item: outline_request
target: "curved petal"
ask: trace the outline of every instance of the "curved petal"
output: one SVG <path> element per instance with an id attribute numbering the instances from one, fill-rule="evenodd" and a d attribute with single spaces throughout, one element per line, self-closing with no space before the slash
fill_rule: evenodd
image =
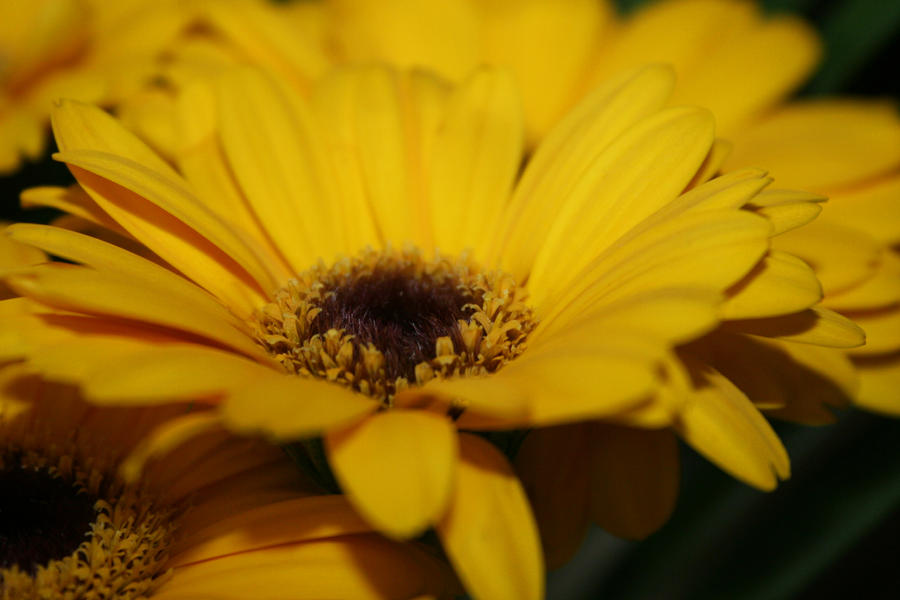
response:
<path id="1" fill-rule="evenodd" d="M 338 495 L 328 495 L 292 499 L 260 506 L 250 510 L 239 512 L 192 533 L 189 537 L 179 539 L 178 544 L 172 551 L 171 566 L 178 568 L 186 565 L 233 554 L 256 551 L 269 547 L 367 532 L 371 529 L 355 512 L 346 497 Z"/>
<path id="2" fill-rule="evenodd" d="M 488 442 L 476 436 L 463 433 L 460 437 L 460 454 L 453 497 L 449 511 L 436 527 L 445 549 L 466 587 L 475 597 L 496 599 L 525 600 L 543 598 L 544 570 L 538 533 L 524 490 L 503 455 Z"/>
<path id="3" fill-rule="evenodd" d="M 822 299 L 821 286 L 813 270 L 803 261 L 790 254 L 773 250 L 766 255 L 743 280 L 728 290 L 727 297 L 720 310 L 721 318 L 726 319 L 759 318 L 793 313 L 809 308 Z"/>
<path id="4" fill-rule="evenodd" d="M 673 512 L 678 494 L 680 475 L 677 439 L 669 429 L 647 430 L 596 423 L 590 435 L 591 513 L 595 522 L 613 535 L 629 539 L 643 539 L 661 527 Z"/>
<path id="5" fill-rule="evenodd" d="M 273 439 L 287 441 L 313 436 L 360 419 L 377 410 L 379 404 L 370 398 L 353 392 L 337 384 L 300 376 L 273 373 L 231 393 L 223 402 L 221 410 L 223 421 L 228 428 L 239 433 L 262 433 Z"/>
<path id="6" fill-rule="evenodd" d="M 590 441 L 590 427 L 584 424 L 573 424 L 556 427 L 541 428 L 529 432 L 519 449 L 515 459 L 516 470 L 527 492 L 540 531 L 547 567 L 551 570 L 562 566 L 573 556 L 584 539 L 589 523 Z"/>
<path id="7" fill-rule="evenodd" d="M 347 429 L 326 434 L 325 439 L 329 462 L 343 490 L 364 517 L 380 531 L 394 538 L 411 538 L 420 534 L 443 515 L 450 499 L 457 455 L 456 429 L 447 417 L 424 411 L 389 410 L 375 415 Z"/>
<path id="8" fill-rule="evenodd" d="M 707 367 L 698 365 L 692 371 L 695 377 L 699 376 L 700 380 L 686 398 L 674 427 L 685 441 L 718 466 L 738 479 L 763 490 L 771 490 L 775 488 L 779 479 L 786 479 L 790 474 L 789 458 L 781 442 L 766 420 L 739 389 L 723 376 Z"/>

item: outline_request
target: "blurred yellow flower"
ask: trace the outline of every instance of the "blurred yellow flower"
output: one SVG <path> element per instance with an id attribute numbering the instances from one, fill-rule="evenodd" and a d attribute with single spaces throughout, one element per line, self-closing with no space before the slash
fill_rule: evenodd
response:
<path id="1" fill-rule="evenodd" d="M 119 600 L 143 598 L 184 600 L 202 597 L 239 600 L 277 595 L 289 589 L 292 598 L 408 598 L 424 593 L 450 598 L 458 590 L 448 566 L 422 547 L 386 540 L 364 523 L 342 495 L 319 496 L 277 447 L 236 437 L 217 428 L 208 413 L 186 413 L 183 404 L 149 408 L 94 408 L 78 399 L 71 387 L 45 383 L 19 368 L 9 366 L 0 371 L 0 480 L 4 491 L 0 505 L 0 597 L 6 599 L 63 597 Z M 138 462 L 144 466 L 142 476 L 134 478 Z M 122 479 L 120 466 L 131 476 Z"/>
<path id="2" fill-rule="evenodd" d="M 713 460 L 754 485 L 769 489 L 790 472 L 784 448 L 756 408 L 731 382 L 676 347 L 710 332 L 725 318 L 735 330 L 796 339 L 815 346 L 858 346 L 864 339 L 854 324 L 816 305 L 822 294 L 811 269 L 787 253 L 770 251 L 770 237 L 814 218 L 819 197 L 764 188 L 771 182 L 755 169 L 709 180 L 722 157 L 707 110 L 666 106 L 675 81 L 671 69 L 651 66 L 622 74 L 598 87 L 545 138 L 520 174 L 525 134 L 518 93 L 506 72 L 480 69 L 455 89 L 426 73 L 400 73 L 380 66 L 337 70 L 312 87 L 308 99 L 277 78 L 244 68 L 186 87 L 173 106 L 183 126 L 172 166 L 100 109 L 65 101 L 53 113 L 60 154 L 82 187 L 31 189 L 26 201 L 60 207 L 138 240 L 155 253 L 155 261 L 61 228 L 19 224 L 6 229 L 8 236 L 79 264 L 42 264 L 6 274 L 7 285 L 43 310 L 75 317 L 77 329 L 37 313 L 3 321 L 9 358 L 22 358 L 45 377 L 78 385 L 89 401 L 141 404 L 191 400 L 214 408 L 226 427 L 287 442 L 321 435 L 335 477 L 364 517 L 390 536 L 407 539 L 434 525 L 463 582 L 475 596 L 524 598 L 541 596 L 543 573 L 538 537 L 526 498 L 504 454 L 473 432 L 545 427 L 587 421 L 651 428 L 670 463 L 676 449 L 669 425 Z M 662 508 L 622 522 L 622 529 L 656 527 L 672 503 L 661 493 Z"/>
<path id="3" fill-rule="evenodd" d="M 44 150 L 49 112 L 53 102 L 62 97 L 107 104 L 120 101 L 136 91 L 156 72 L 155 62 L 161 49 L 168 46 L 186 21 L 187 14 L 180 10 L 176 1 L 129 0 L 112 2 L 97 0 L 30 0 L 4 2 L 0 8 L 0 174 L 11 172 L 20 166 L 22 158 L 36 159 Z"/>

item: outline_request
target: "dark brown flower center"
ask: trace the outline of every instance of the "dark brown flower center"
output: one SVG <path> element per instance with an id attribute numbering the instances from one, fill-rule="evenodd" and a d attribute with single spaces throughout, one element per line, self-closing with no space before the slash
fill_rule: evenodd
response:
<path id="1" fill-rule="evenodd" d="M 324 334 L 333 328 L 353 336 L 356 345 L 372 345 L 380 350 L 384 356 L 385 375 L 391 379 L 402 377 L 415 382 L 415 365 L 434 358 L 436 341 L 442 337 L 449 337 L 458 349 L 462 344 L 458 322 L 474 312 L 473 302 L 481 303 L 481 298 L 474 298 L 472 292 L 452 278 L 417 277 L 400 269 L 389 270 L 379 269 L 358 278 L 346 277 L 331 289 L 326 289 L 324 297 L 316 304 L 321 310 L 310 324 L 310 334 Z"/>
<path id="2" fill-rule="evenodd" d="M 524 351 L 526 338 L 536 325 L 523 288 L 510 276 L 498 271 L 484 272 L 466 258 L 435 257 L 427 260 L 414 248 L 399 250 L 365 250 L 359 257 L 343 259 L 328 267 L 321 263 L 298 275 L 275 293 L 273 301 L 259 311 L 253 324 L 258 342 L 292 374 L 318 377 L 357 390 L 390 405 L 394 394 L 412 385 L 422 385 L 435 378 L 491 374 Z"/>
<path id="3" fill-rule="evenodd" d="M 37 567 L 73 554 L 91 531 L 91 524 L 97 514 L 94 506 L 97 499 L 76 485 L 50 473 L 45 469 L 36 469 L 13 466 L 0 468 L 0 565 L 3 569 L 17 565 L 23 572 L 36 573 Z"/>

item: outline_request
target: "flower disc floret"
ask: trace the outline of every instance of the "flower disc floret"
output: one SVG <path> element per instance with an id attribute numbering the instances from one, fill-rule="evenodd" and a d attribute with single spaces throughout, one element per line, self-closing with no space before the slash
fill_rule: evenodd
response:
<path id="1" fill-rule="evenodd" d="M 441 256 L 426 260 L 414 247 L 401 250 L 366 250 L 357 257 L 340 259 L 328 268 L 323 262 L 290 280 L 257 315 L 256 334 L 258 341 L 290 373 L 327 379 L 390 404 L 395 393 L 413 384 L 420 385 L 436 377 L 493 373 L 524 351 L 526 339 L 537 324 L 524 291 L 511 276 L 498 271 L 483 272 L 465 256 L 457 259 Z"/>

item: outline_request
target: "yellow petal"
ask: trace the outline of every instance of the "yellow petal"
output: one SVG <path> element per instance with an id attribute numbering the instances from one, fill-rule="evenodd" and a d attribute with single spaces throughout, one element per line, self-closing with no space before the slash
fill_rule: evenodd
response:
<path id="1" fill-rule="evenodd" d="M 854 229 L 829 221 L 826 210 L 823 217 L 805 226 L 776 237 L 772 240 L 773 248 L 787 252 L 801 258 L 814 269 L 826 296 L 841 292 L 857 285 L 875 274 L 881 257 L 881 245 L 864 230 Z"/>
<path id="2" fill-rule="evenodd" d="M 461 80 L 480 62 L 477 11 L 476 6 L 451 0 L 435 0 L 425 3 L 408 0 L 350 1 L 340 0 L 334 3 L 335 17 L 341 24 L 337 36 L 338 47 L 343 58 L 349 61 L 381 61 L 406 69 L 422 65 L 452 80 Z"/>
<path id="3" fill-rule="evenodd" d="M 606 31 L 613 14 L 613 8 L 609 3 L 590 0 L 540 0 L 514 1 L 503 0 L 475 3 L 483 13 L 484 56 L 487 63 L 511 68 L 522 91 L 531 145 L 544 136 L 559 119 L 581 91 L 585 70 L 595 54 L 597 42 Z"/>
<path id="4" fill-rule="evenodd" d="M 516 454 L 515 462 L 516 470 L 528 495 L 539 529 L 547 566 L 551 570 L 562 566 L 574 555 L 583 540 L 589 523 L 588 508 L 589 503 L 590 451 L 589 437 L 591 429 L 583 423 L 556 427 L 542 428 L 529 432 Z"/>
<path id="5" fill-rule="evenodd" d="M 740 280 L 758 261 L 767 250 L 770 226 L 763 218 L 746 211 L 722 210 L 696 210 L 636 233 L 596 259 L 574 285 L 568 286 L 563 295 L 554 300 L 551 314 L 539 316 L 548 323 L 559 317 L 552 327 L 559 327 L 567 315 L 577 315 L 595 311 L 604 305 L 667 288 L 698 288 L 706 292 L 721 292 Z"/>
<path id="6" fill-rule="evenodd" d="M 880 101 L 826 99 L 797 102 L 785 105 L 763 118 L 734 138 L 735 150 L 726 162 L 726 168 L 757 166 L 769 168 L 779 185 L 792 188 L 825 192 L 830 188 L 854 183 L 887 172 L 900 162 L 900 120 L 893 105 Z"/>
<path id="7" fill-rule="evenodd" d="M 408 598 L 430 592 L 440 597 L 457 592 L 450 576 L 435 558 L 412 546 L 398 544 L 373 535 L 357 535 L 297 544 L 284 544 L 248 552 L 227 555 L 181 567 L 153 596 L 159 600 L 181 600 L 207 598 L 222 600 L 245 600 L 249 598 L 268 600 L 284 598 L 287 590 L 292 598 L 352 598 L 362 600 L 381 600 L 385 598 Z"/>
<path id="8" fill-rule="evenodd" d="M 521 600 L 543 598 L 544 570 L 538 533 L 524 490 L 504 457 L 487 441 L 469 434 L 460 434 L 460 457 L 450 510 L 436 528 L 446 551 L 467 589 L 474 597 L 498 599 Z"/>
<path id="9" fill-rule="evenodd" d="M 229 72 L 217 81 L 216 91 L 221 138 L 228 163 L 261 225 L 296 272 L 304 271 L 319 258 L 331 261 L 336 255 L 349 252 L 345 246 L 339 211 L 329 180 L 330 174 L 323 143 L 308 107 L 297 95 L 261 72 L 244 69 Z"/>
<path id="10" fill-rule="evenodd" d="M 830 192 L 827 215 L 834 221 L 863 231 L 883 243 L 892 245 L 900 243 L 900 219 L 896 218 L 900 211 L 900 172 L 877 181 L 864 183 L 850 189 Z M 894 218 L 885 218 L 885 215 L 894 215 Z"/>
<path id="11" fill-rule="evenodd" d="M 132 281 L 139 285 L 155 288 L 161 293 L 175 296 L 199 310 L 215 315 L 239 328 L 245 328 L 246 324 L 235 317 L 227 309 L 198 287 L 167 269 L 118 247 L 95 238 L 56 227 L 32 224 L 19 223 L 6 228 L 5 233 L 13 239 L 42 249 L 49 253 L 120 277 L 124 280 Z"/>
<path id="12" fill-rule="evenodd" d="M 773 104 L 801 82 L 814 66 L 819 54 L 819 44 L 812 29 L 796 19 L 782 16 L 764 19 L 757 5 L 747 2 L 724 2 L 713 0 L 681 0 L 654 3 L 634 12 L 603 48 L 595 77 L 600 77 L 637 64 L 664 62 L 673 64 L 679 77 L 677 101 L 708 106 L 717 116 L 717 124 L 721 130 L 729 134 L 750 115 Z"/>
<path id="13" fill-rule="evenodd" d="M 116 357 L 110 360 L 105 371 L 84 380 L 82 387 L 83 394 L 94 403 L 105 404 L 129 404 L 183 400 L 207 400 L 227 394 L 230 390 L 245 386 L 271 373 L 272 369 L 237 355 L 201 346 L 184 346 L 174 347 L 151 347 L 120 358 Z"/>
<path id="14" fill-rule="evenodd" d="M 774 236 L 807 224 L 814 220 L 822 211 L 821 203 L 825 201 L 825 197 L 798 191 L 784 190 L 765 190 L 752 200 L 751 206 L 757 213 L 766 217 L 773 226 L 772 235 Z"/>
<path id="15" fill-rule="evenodd" d="M 578 315 L 573 312 L 564 312 L 551 329 L 561 335 L 573 330 L 578 330 L 584 334 L 602 336 L 607 330 L 629 331 L 646 339 L 659 341 L 664 345 L 673 345 L 691 340 L 714 328 L 719 321 L 718 310 L 722 297 L 716 292 L 700 289 L 663 288 L 640 293 L 605 306 L 598 306 L 595 310 Z M 538 348 L 544 339 L 551 340 L 553 334 L 548 334 L 546 321 L 542 321 L 529 338 L 529 347 Z"/>
<path id="16" fill-rule="evenodd" d="M 493 250 L 493 260 L 501 260 L 505 270 L 521 280 L 527 275 L 547 233 L 547 225 L 557 213 L 558 201 L 548 202 L 547 199 L 568 192 L 580 181 L 584 172 L 597 155 L 636 123 L 658 111 L 665 103 L 674 84 L 674 76 L 669 68 L 654 66 L 627 73 L 607 82 L 589 95 L 552 130 L 538 147 L 524 172 L 506 212 L 505 227 L 497 235 Z"/>
<path id="17" fill-rule="evenodd" d="M 702 378 L 697 388 L 691 391 L 674 426 L 684 440 L 718 466 L 735 477 L 749 484 L 764 490 L 773 490 L 779 480 L 790 476 L 789 460 L 783 445 L 767 422 L 741 391 L 721 375 L 707 368 L 700 368 L 694 373 Z"/>
<path id="18" fill-rule="evenodd" d="M 179 539 L 178 544 L 172 551 L 173 558 L 170 564 L 176 568 L 186 565 L 233 554 L 254 551 L 274 546 L 367 532 L 371 529 L 355 512 L 345 496 L 331 495 L 291 499 L 234 514 L 193 533 L 190 537 Z"/>
<path id="19" fill-rule="evenodd" d="M 866 355 L 886 353 L 900 349 L 900 304 L 895 304 L 878 310 L 862 312 L 847 312 L 848 316 L 865 331 L 865 345 L 852 350 L 852 355 Z"/>
<path id="20" fill-rule="evenodd" d="M 244 236 L 232 229 L 204 205 L 180 176 L 172 177 L 154 171 L 125 157 L 92 150 L 73 149 L 58 153 L 55 158 L 105 179 L 130 191 L 171 216 L 180 224 L 180 229 L 190 228 L 215 247 L 213 254 L 217 261 L 227 266 L 234 279 L 253 289 L 269 290 L 277 283 L 262 259 Z"/>
<path id="21" fill-rule="evenodd" d="M 375 415 L 348 429 L 327 434 L 325 439 L 329 462 L 343 490 L 364 517 L 380 531 L 391 537 L 403 539 L 417 536 L 439 519 L 444 513 L 450 500 L 457 453 L 456 430 L 448 418 L 425 411 L 389 410 Z"/>
<path id="22" fill-rule="evenodd" d="M 368 244 L 390 243 L 396 246 L 409 242 L 427 250 L 433 247 L 424 176 L 423 152 L 426 138 L 435 134 L 426 130 L 437 125 L 433 111 L 440 110 L 441 92 L 435 92 L 422 76 L 399 74 L 380 65 L 334 71 L 316 87 L 312 101 L 329 147 L 338 162 L 335 176 L 342 186 L 342 196 L 347 204 L 344 220 L 359 221 L 355 225 L 360 231 L 356 237 Z"/>
<path id="23" fill-rule="evenodd" d="M 817 303 L 822 297 L 822 290 L 814 272 L 807 264 L 793 255 L 773 250 L 768 253 L 744 279 L 728 290 L 726 300 L 721 308 L 721 315 L 723 319 L 757 318 L 782 315 L 801 311 Z"/>
<path id="24" fill-rule="evenodd" d="M 642 220 L 678 196 L 697 171 L 713 142 L 713 120 L 711 115 L 699 109 L 675 108 L 665 110 L 633 127 L 603 152 L 597 154 L 589 169 L 582 173 L 571 189 L 556 190 L 541 200 L 555 206 L 555 217 L 546 223 L 547 233 L 534 262 L 529 280 L 534 306 L 540 306 L 548 291 L 561 288 L 596 256 Z"/>
<path id="25" fill-rule="evenodd" d="M 213 411 L 200 411 L 168 420 L 141 438 L 139 442 L 119 468 L 119 473 L 127 482 L 134 482 L 139 479 L 146 463 L 151 460 L 170 453 L 186 441 L 217 428 L 220 420 L 217 414 Z"/>
<path id="26" fill-rule="evenodd" d="M 76 216 L 123 235 L 128 236 L 129 234 L 102 210 L 84 190 L 78 184 L 67 187 L 59 187 L 45 186 L 26 189 L 20 194 L 20 201 L 23 208 L 51 207 Z"/>
<path id="27" fill-rule="evenodd" d="M 866 343 L 866 335 L 863 329 L 847 318 L 827 309 L 817 306 L 794 314 L 769 318 L 728 321 L 724 325 L 725 330 L 738 333 L 744 333 L 790 341 L 839 348 L 856 348 Z"/>
<path id="28" fill-rule="evenodd" d="M 221 409 L 223 420 L 230 429 L 240 433 L 261 433 L 278 441 L 288 441 L 316 435 L 328 430 L 354 422 L 377 410 L 378 403 L 367 397 L 353 392 L 337 384 L 299 376 L 273 373 L 231 393 L 224 401 Z"/>
<path id="29" fill-rule="evenodd" d="M 21 294 L 57 308 L 90 314 L 130 319 L 196 334 L 202 338 L 217 342 L 263 362 L 271 361 L 249 335 L 239 330 L 219 315 L 185 303 L 176 295 L 169 294 L 163 289 L 140 285 L 112 274 L 84 267 L 53 263 L 32 268 L 27 272 L 8 277 L 8 285 Z"/>
<path id="30" fill-rule="evenodd" d="M 449 100 L 446 119 L 437 133 L 429 176 L 430 196 L 435 245 L 443 252 L 455 255 L 466 249 L 474 250 L 476 259 L 483 259 L 487 246 L 498 227 L 497 220 L 507 201 L 522 158 L 523 146 L 522 114 L 518 92 L 510 75 L 504 71 L 482 69 L 473 74 Z"/>
<path id="31" fill-rule="evenodd" d="M 690 352 L 715 368 L 732 382 L 758 407 L 774 417 L 809 424 L 826 424 L 835 421 L 834 412 L 829 408 L 846 406 L 858 387 L 857 376 L 844 351 L 807 344 L 783 342 L 750 336 L 716 332 L 689 345 Z"/>
<path id="32" fill-rule="evenodd" d="M 630 409 L 643 402 L 659 383 L 654 354 L 662 354 L 663 347 L 648 343 L 640 338 L 631 339 L 626 336 L 616 336 L 614 331 L 607 339 L 602 339 L 588 345 L 584 340 L 554 340 L 553 344 L 521 357 L 493 376 L 519 388 L 527 394 L 531 405 L 526 424 L 545 426 L 613 415 Z M 508 426 L 519 425 L 514 421 L 509 421 Z"/>
<path id="33" fill-rule="evenodd" d="M 854 363 L 860 376 L 860 388 L 856 402 L 862 408 L 892 416 L 900 416 L 900 402 L 897 392 L 900 387 L 900 352 L 876 357 L 855 359 Z"/>
<path id="34" fill-rule="evenodd" d="M 674 509 L 678 494 L 680 475 L 677 440 L 669 429 L 645 430 L 597 423 L 592 430 L 590 439 L 591 513 L 595 523 L 616 536 L 631 539 L 643 539 L 658 529 L 667 521 Z"/>
<path id="35" fill-rule="evenodd" d="M 882 253 L 876 272 L 869 278 L 852 288 L 829 295 L 822 304 L 830 309 L 847 312 L 880 308 L 900 302 L 900 253 L 886 248 Z"/>
<path id="36" fill-rule="evenodd" d="M 227 39 L 228 45 L 238 49 L 254 64 L 262 65 L 285 76 L 292 82 L 302 87 L 322 74 L 330 64 L 325 45 L 306 40 L 310 32 L 299 30 L 300 19 L 289 20 L 280 8 L 257 2 L 220 2 L 210 1 L 200 3 L 203 24 L 213 29 L 217 35 Z M 296 43 L 302 38 L 305 43 Z"/>

